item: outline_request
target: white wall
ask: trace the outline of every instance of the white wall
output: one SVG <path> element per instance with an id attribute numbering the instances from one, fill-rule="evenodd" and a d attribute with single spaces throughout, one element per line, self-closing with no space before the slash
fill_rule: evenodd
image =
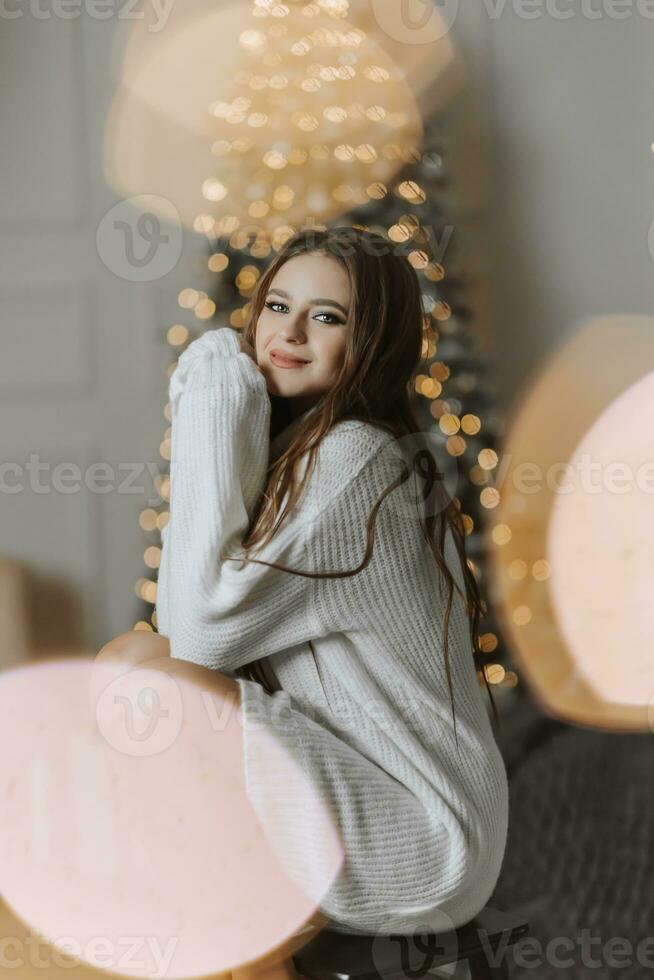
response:
<path id="1" fill-rule="evenodd" d="M 648 230 L 654 216 L 652 141 L 654 137 L 652 67 L 654 21 L 637 16 L 636 3 L 615 8 L 632 15 L 616 21 L 607 14 L 593 21 L 581 15 L 579 3 L 558 2 L 559 10 L 574 9 L 575 17 L 560 21 L 546 14 L 535 20 L 522 19 L 508 3 L 500 19 L 487 18 L 491 57 L 490 111 L 492 122 L 490 209 L 492 250 L 491 311 L 499 395 L 509 412 L 546 354 L 582 317 L 613 312 L 651 313 L 654 302 L 653 265 L 648 246 Z M 585 6 L 596 11 L 611 10 L 611 4 L 595 0 Z"/>
<path id="2" fill-rule="evenodd" d="M 39 646 L 56 648 L 71 641 L 97 648 L 113 636 L 132 627 L 141 608 L 133 587 L 145 570 L 142 553 L 148 541 L 138 525 L 138 516 L 154 486 L 146 470 L 126 488 L 127 464 L 162 466 L 157 448 L 167 423 L 162 414 L 166 400 L 168 349 L 164 341 L 166 327 L 180 318 L 175 299 L 181 286 L 199 285 L 205 260 L 197 235 L 189 236 L 180 265 L 167 276 L 152 283 L 130 283 L 104 261 L 96 244 L 96 232 L 104 215 L 117 201 L 101 175 L 102 131 L 112 89 L 111 46 L 116 20 L 36 18 L 27 4 L 6 6 L 23 12 L 20 17 L 0 20 L 0 108 L 4 128 L 0 161 L 0 319 L 3 339 L 0 360 L 0 462 L 5 464 L 0 502 L 0 554 L 23 560 L 35 578 L 34 606 L 30 613 Z M 91 492 L 84 484 L 89 465 L 99 461 L 109 464 L 109 493 Z M 37 490 L 25 467 L 32 453 L 48 466 Z M 54 467 L 62 462 L 79 466 L 81 483 L 71 469 L 66 480 L 57 482 Z M 20 492 L 8 492 L 20 482 Z"/>

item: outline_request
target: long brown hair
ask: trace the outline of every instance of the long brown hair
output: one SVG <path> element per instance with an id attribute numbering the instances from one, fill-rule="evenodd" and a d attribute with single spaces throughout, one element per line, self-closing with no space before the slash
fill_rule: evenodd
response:
<path id="1" fill-rule="evenodd" d="M 265 488 L 241 545 L 245 554 L 264 546 L 275 534 L 296 503 L 312 471 L 321 438 L 335 422 L 345 418 L 366 421 L 399 438 L 421 433 L 410 399 L 414 376 L 422 359 L 427 323 L 422 308 L 420 282 L 407 257 L 393 251 L 392 243 L 375 232 L 356 227 L 342 226 L 299 231 L 289 238 L 259 280 L 251 304 L 243 338 L 255 349 L 256 326 L 276 272 L 295 255 L 319 253 L 337 260 L 347 271 L 352 290 L 344 359 L 336 381 L 305 416 L 286 449 L 269 466 Z M 439 570 L 449 587 L 444 626 L 444 656 L 456 736 L 456 724 L 448 651 L 448 628 L 454 588 L 465 601 L 470 624 L 472 653 L 475 667 L 486 684 L 496 722 L 497 713 L 483 665 L 483 653 L 479 645 L 479 618 L 486 609 L 465 553 L 465 528 L 457 500 L 443 497 L 436 515 L 429 513 L 420 524 Z M 362 571 L 371 560 L 377 511 L 386 495 L 409 478 L 412 471 L 407 465 L 399 478 L 391 483 L 371 510 L 367 525 L 367 540 L 364 558 L 358 567 L 344 571 L 306 572 L 240 555 L 237 560 L 256 561 L 287 572 L 314 578 L 350 577 Z M 466 593 L 465 598 L 444 558 L 444 537 L 449 523 L 460 559 Z M 420 453 L 419 465 L 426 468 L 425 497 L 443 492 L 443 478 L 430 451 Z M 257 660 L 236 670 L 237 675 L 258 680 L 268 689 Z M 272 429 L 291 419 L 273 396 Z M 300 461 L 308 453 L 303 479 L 295 479 Z M 436 541 L 435 526 L 438 518 L 439 532 Z"/>

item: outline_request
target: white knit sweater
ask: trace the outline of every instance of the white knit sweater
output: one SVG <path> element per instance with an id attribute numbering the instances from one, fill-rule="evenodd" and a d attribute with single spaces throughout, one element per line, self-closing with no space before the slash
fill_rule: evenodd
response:
<path id="1" fill-rule="evenodd" d="M 260 565 L 217 560 L 222 548 L 235 555 L 263 486 L 269 455 L 280 452 L 298 420 L 269 444 L 270 402 L 264 376 L 240 345 L 240 337 L 228 327 L 207 332 L 184 351 L 170 380 L 172 443 L 169 526 L 164 531 L 157 597 L 158 630 L 170 640 L 172 656 L 231 674 L 239 666 L 264 656 L 281 689 L 270 695 L 255 681 L 238 678 L 242 702 L 246 790 L 263 829 L 284 858 L 288 872 L 308 893 L 321 878 L 321 823 L 294 780 L 286 780 L 283 768 L 272 767 L 257 732 L 272 736 L 308 778 L 333 817 L 345 850 L 345 862 L 328 892 L 313 897 L 334 928 L 344 932 L 391 933 L 426 925 L 441 929 L 467 922 L 485 905 L 495 887 L 504 855 L 508 820 L 508 789 L 505 767 L 492 733 L 486 701 L 474 670 L 465 606 L 455 591 L 450 621 L 449 652 L 455 698 L 457 749 L 442 648 L 446 586 L 439 595 L 438 569 L 420 530 L 415 502 L 406 488 L 392 491 L 378 511 L 373 556 L 361 573 L 342 579 L 312 579 Z M 399 473 L 397 442 L 372 424 L 343 419 L 321 441 L 317 465 L 291 517 L 258 558 L 306 570 L 346 570 L 356 567 L 364 556 L 367 518 L 382 492 Z M 446 559 L 462 590 L 464 578 L 450 530 L 446 535 Z"/>

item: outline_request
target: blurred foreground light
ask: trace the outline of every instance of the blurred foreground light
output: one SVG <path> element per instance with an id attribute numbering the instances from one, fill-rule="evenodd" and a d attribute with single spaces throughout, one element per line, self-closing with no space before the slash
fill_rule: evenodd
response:
<path id="1" fill-rule="evenodd" d="M 86 964 L 120 975 L 178 978 L 221 973 L 253 961 L 264 962 L 292 941 L 312 917 L 343 862 L 342 843 L 308 781 L 262 725 L 248 733 L 258 781 L 269 768 L 277 782 L 268 791 L 297 804 L 289 826 L 275 827 L 275 814 L 256 813 L 246 794 L 242 755 L 243 733 L 241 711 L 214 686 L 215 672 L 167 657 L 127 666 L 124 661 L 102 661 L 102 652 L 94 660 L 75 658 L 46 661 L 0 673 L 0 877 L 3 899 L 11 911 L 52 946 Z M 298 832 L 299 854 L 282 853 L 270 843 L 304 827 L 321 842 L 320 868 L 304 868 L 312 897 L 287 874 L 290 862 L 307 865 L 306 842 Z M 127 957 L 124 937 L 129 937 L 139 956 Z"/>
<path id="2" fill-rule="evenodd" d="M 504 631 L 522 668 L 520 672 L 546 712 L 571 722 L 598 728 L 631 731 L 654 730 L 654 604 L 651 597 L 654 560 L 654 317 L 613 314 L 585 321 L 529 386 L 504 445 L 498 476 L 499 501 L 487 539 L 492 558 L 494 595 Z M 493 528 L 503 529 L 500 544 Z"/>
<path id="3" fill-rule="evenodd" d="M 284 223 L 326 222 L 368 199 L 367 187 L 386 184 L 405 166 L 405 153 L 421 144 L 424 115 L 433 115 L 446 106 L 463 85 L 464 65 L 437 7 L 425 19 L 424 0 L 405 0 L 402 19 L 396 16 L 397 0 L 350 0 L 341 11 L 302 2 L 289 7 L 282 21 L 247 0 L 217 3 L 206 0 L 189 0 L 167 7 L 165 25 L 152 5 L 143 4 L 138 17 L 118 25 L 114 56 L 115 91 L 105 128 L 103 153 L 105 178 L 121 196 L 133 197 L 146 193 L 156 209 L 156 194 L 172 203 L 184 226 L 197 229 L 197 216 L 204 215 L 207 232 L 229 220 L 273 231 L 281 219 L 276 209 L 280 185 L 285 196 Z M 421 188 L 406 185 L 405 192 L 413 201 Z M 312 43 L 305 47 L 309 18 Z M 343 160 L 342 147 L 352 148 Z M 342 186 L 351 188 L 345 201 Z"/>

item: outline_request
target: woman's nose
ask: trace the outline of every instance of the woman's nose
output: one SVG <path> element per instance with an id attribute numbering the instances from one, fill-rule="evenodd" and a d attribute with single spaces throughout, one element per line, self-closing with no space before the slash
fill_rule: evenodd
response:
<path id="1" fill-rule="evenodd" d="M 306 330 L 300 314 L 292 323 L 287 323 L 281 331 L 281 336 L 286 340 L 290 341 L 303 342 L 306 338 Z"/>

